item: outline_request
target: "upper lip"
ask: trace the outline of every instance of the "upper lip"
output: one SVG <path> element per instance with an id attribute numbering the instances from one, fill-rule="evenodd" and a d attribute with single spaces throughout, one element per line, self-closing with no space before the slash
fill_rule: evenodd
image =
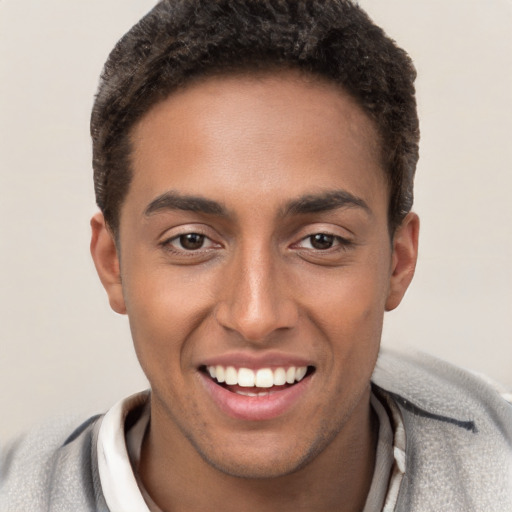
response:
<path id="1" fill-rule="evenodd" d="M 232 366 L 238 368 L 247 368 L 251 369 L 289 367 L 293 366 L 296 367 L 315 366 L 312 361 L 303 357 L 291 354 L 287 354 L 275 351 L 266 351 L 265 353 L 259 354 L 252 354 L 245 352 L 231 352 L 216 356 L 209 357 L 201 361 L 198 367 L 221 366 Z"/>

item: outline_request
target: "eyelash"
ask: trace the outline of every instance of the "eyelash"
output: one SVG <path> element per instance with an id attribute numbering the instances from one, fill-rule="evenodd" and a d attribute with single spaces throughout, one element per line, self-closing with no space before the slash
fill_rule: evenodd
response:
<path id="1" fill-rule="evenodd" d="M 182 255 L 192 255 L 205 252 L 215 247 L 216 245 L 207 235 L 198 231 L 182 233 L 162 241 L 160 245 L 167 251 Z M 348 249 L 353 243 L 349 240 L 338 235 L 323 231 L 310 234 L 304 237 L 297 243 L 290 246 L 293 248 L 303 249 L 320 253 L 329 253 Z M 195 236 L 201 237 L 201 246 L 197 248 L 187 248 L 183 246 L 184 238 L 190 236 Z M 320 248 L 313 246 L 313 237 L 320 236 L 328 237 L 332 239 L 330 247 Z M 309 240 L 311 247 L 300 247 L 301 244 Z M 176 247 L 172 244 L 176 242 L 180 243 L 181 247 Z M 217 244 L 217 248 L 221 245 Z M 207 247 L 204 246 L 207 242 Z"/>
<path id="2" fill-rule="evenodd" d="M 306 249 L 311 250 L 322 252 L 341 250 L 347 249 L 349 247 L 353 244 L 351 241 L 343 237 L 327 232 L 322 231 L 310 234 L 300 240 L 299 244 L 305 241 L 309 240 L 312 247 Z M 323 236 L 328 237 L 332 239 L 332 245 L 329 247 L 323 249 L 314 247 L 312 242 L 313 238 L 319 236 Z"/>
<path id="3" fill-rule="evenodd" d="M 220 244 L 216 244 L 212 239 L 205 234 L 198 231 L 192 231 L 190 232 L 180 233 L 161 242 L 160 244 L 166 251 L 180 255 L 193 256 L 207 251 L 216 247 L 220 247 Z M 202 245 L 196 249 L 188 249 L 183 246 L 183 239 L 188 236 L 192 236 L 194 235 L 202 238 Z M 172 244 L 175 242 L 179 243 L 182 247 L 176 247 Z M 204 247 L 205 243 L 207 243 L 209 247 Z"/>

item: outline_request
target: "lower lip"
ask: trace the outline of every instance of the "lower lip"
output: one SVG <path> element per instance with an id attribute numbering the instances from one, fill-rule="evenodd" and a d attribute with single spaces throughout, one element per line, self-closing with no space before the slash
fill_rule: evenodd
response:
<path id="1" fill-rule="evenodd" d="M 269 389 L 269 394 L 264 396 L 248 396 L 240 395 L 225 388 L 217 384 L 208 376 L 202 373 L 201 374 L 202 379 L 209 394 L 215 403 L 224 413 L 233 418 L 248 421 L 260 421 L 269 420 L 281 416 L 295 405 L 305 393 L 309 385 L 310 380 L 309 376 L 292 386 L 277 390 Z"/>

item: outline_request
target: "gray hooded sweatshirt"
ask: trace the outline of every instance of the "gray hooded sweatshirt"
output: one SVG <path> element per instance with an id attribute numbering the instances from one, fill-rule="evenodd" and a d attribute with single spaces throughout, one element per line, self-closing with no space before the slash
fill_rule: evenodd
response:
<path id="1" fill-rule="evenodd" d="M 403 417 L 406 439 L 406 470 L 400 486 L 396 512 L 512 512 L 512 407 L 491 386 L 472 374 L 442 361 L 422 355 L 400 355 L 382 352 L 372 379 L 375 392 L 395 401 Z M 95 416 L 78 427 L 67 422 L 48 424 L 21 438 L 3 451 L 0 469 L 0 512 L 93 512 L 108 512 L 99 477 L 97 458 L 97 438 L 102 416 Z"/>

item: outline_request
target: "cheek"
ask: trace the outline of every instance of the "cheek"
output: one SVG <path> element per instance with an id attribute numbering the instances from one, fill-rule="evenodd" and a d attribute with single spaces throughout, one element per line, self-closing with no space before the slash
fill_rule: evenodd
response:
<path id="1" fill-rule="evenodd" d="M 350 267 L 334 269 L 331 275 L 313 276 L 309 283 L 304 280 L 302 294 L 307 307 L 315 316 L 321 324 L 330 325 L 332 329 L 338 328 L 342 330 L 350 328 L 364 329 L 382 321 L 388 286 L 388 277 L 384 268 L 379 265 L 354 265 Z M 316 289 L 315 294 L 310 291 Z M 314 282 L 315 286 L 311 286 Z"/>
<path id="2" fill-rule="evenodd" d="M 337 375 L 338 386 L 344 387 L 364 383 L 372 371 L 380 344 L 389 277 L 386 262 L 369 252 L 367 257 L 359 259 L 351 265 L 333 270 L 330 275 L 314 276 L 308 286 L 302 290 L 304 310 L 317 329 L 321 330 L 323 340 L 328 340 L 329 350 L 323 353 L 324 357 L 323 364 Z M 312 289 L 318 290 L 314 294 L 305 292 Z M 311 286 L 314 281 L 316 287 Z"/>
<path id="3" fill-rule="evenodd" d="M 181 271 L 177 272 L 167 265 L 162 265 L 152 269 L 145 265 L 137 265 L 137 258 L 132 258 L 126 265 L 126 275 L 130 277 L 123 280 L 123 291 L 133 339 L 136 352 L 146 373 L 154 367 L 167 367 L 181 365 L 188 347 L 186 340 L 201 323 L 210 307 L 207 290 L 206 276 L 197 276 L 192 279 L 189 273 Z"/>

